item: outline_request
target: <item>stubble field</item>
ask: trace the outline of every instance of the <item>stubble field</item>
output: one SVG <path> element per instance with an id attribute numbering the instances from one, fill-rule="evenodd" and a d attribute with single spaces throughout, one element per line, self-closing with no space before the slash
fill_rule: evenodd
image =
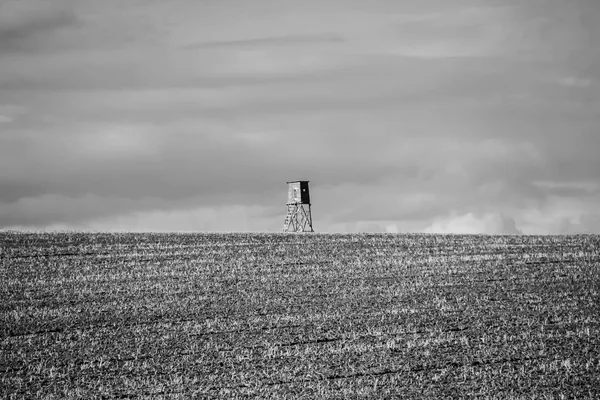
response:
<path id="1" fill-rule="evenodd" d="M 423 398 L 458 397 L 541 399 L 560 398 L 600 398 L 600 236 L 500 236 L 260 234 L 34 234 L 0 233 L 0 398 Z"/>

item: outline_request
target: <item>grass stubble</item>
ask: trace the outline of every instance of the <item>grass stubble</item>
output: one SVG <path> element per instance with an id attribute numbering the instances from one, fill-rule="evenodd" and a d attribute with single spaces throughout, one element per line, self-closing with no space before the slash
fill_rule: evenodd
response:
<path id="1" fill-rule="evenodd" d="M 253 234 L 157 234 L 0 233 L 0 398 L 137 398 L 488 398 L 539 399 L 600 398 L 600 236 L 549 236 Z"/>

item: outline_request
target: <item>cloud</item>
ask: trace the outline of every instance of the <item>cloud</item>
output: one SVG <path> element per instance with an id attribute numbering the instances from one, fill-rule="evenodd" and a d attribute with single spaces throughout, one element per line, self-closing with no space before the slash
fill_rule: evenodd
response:
<path id="1" fill-rule="evenodd" d="M 564 234 L 600 234 L 600 214 L 585 214 L 572 218 L 565 218 L 561 221 L 559 225 L 558 232 Z"/>
<path id="2" fill-rule="evenodd" d="M 563 78 L 559 82 L 560 84 L 566 86 L 585 88 L 588 87 L 593 83 L 590 79 L 580 78 L 572 76 L 571 76 Z"/>
<path id="3" fill-rule="evenodd" d="M 591 180 L 581 181 L 540 181 L 535 181 L 531 183 L 547 196 L 556 196 L 566 198 L 584 198 L 590 196 L 596 195 L 600 193 L 600 182 Z"/>
<path id="4" fill-rule="evenodd" d="M 46 221 L 34 216 L 30 222 L 22 220 L 7 224 L 4 220 L 0 225 L 3 229 L 14 230 L 65 230 L 117 232 L 121 231 L 138 232 L 192 232 L 205 231 L 228 232 L 237 231 L 260 232 L 268 232 L 279 231 L 284 223 L 282 219 L 266 219 L 261 217 L 262 209 L 258 206 L 246 206 L 240 205 L 204 208 L 191 205 L 183 208 L 152 208 L 144 210 L 134 206 L 129 212 L 122 212 L 114 215 L 96 216 L 79 208 L 70 211 L 67 218 Z M 85 200 L 90 208 L 99 205 L 93 198 L 89 197 Z M 110 203 L 114 205 L 125 200 L 113 199 Z M 57 207 L 52 212 L 64 212 Z M 61 199 L 72 205 L 75 204 L 67 199 Z M 41 210 L 42 214 L 50 210 Z"/>
<path id="5" fill-rule="evenodd" d="M 4 1 L 0 6 L 0 53 L 15 52 L 30 50 L 34 48 L 39 51 L 40 47 L 36 45 L 36 41 L 44 41 L 45 35 L 51 35 L 64 28 L 77 26 L 78 20 L 68 1 L 54 1 L 50 2 L 38 0 Z"/>
<path id="6" fill-rule="evenodd" d="M 326 43 L 337 43 L 344 42 L 344 39 L 339 35 L 331 33 L 322 33 L 318 34 L 293 34 L 278 36 L 265 37 L 248 39 L 230 40 L 204 41 L 188 44 L 182 47 L 188 49 L 199 49 L 222 48 L 232 47 L 237 49 L 247 47 L 289 46 Z"/>
<path id="7" fill-rule="evenodd" d="M 113 214 L 117 214 L 150 208 L 159 208 L 165 204 L 159 199 L 148 198 L 135 200 L 104 195 L 87 194 L 73 197 L 51 193 L 57 189 L 45 188 L 49 193 L 37 193 L 32 196 L 23 197 L 23 192 L 29 188 L 24 187 L 20 188 L 2 186 L 3 191 L 7 189 L 12 191 L 7 193 L 17 194 L 20 189 L 21 196 L 17 199 L 6 199 L 4 195 L 4 202 L 0 202 L 0 226 L 22 226 L 41 227 L 56 224 L 63 224 L 69 226 L 79 226 L 94 219 Z"/>
<path id="8" fill-rule="evenodd" d="M 396 224 L 390 224 L 385 227 L 385 232 L 388 233 L 397 233 L 399 232 L 398 228 Z"/>
<path id="9" fill-rule="evenodd" d="M 85 225 L 83 229 L 98 231 L 133 231 L 142 232 L 153 231 L 158 232 L 189 231 L 193 232 L 202 231 L 215 231 L 220 232 L 243 231 L 253 232 L 278 231 L 284 222 L 277 220 L 268 220 L 255 216 L 261 213 L 261 208 L 257 206 L 249 206 L 238 205 L 207 208 L 199 208 L 139 211 L 123 215 L 108 217 L 92 221 Z"/>
<path id="10" fill-rule="evenodd" d="M 10 226 L 19 225 L 23 226 L 48 225 L 54 223 L 64 223 L 68 224 L 76 222 L 83 218 L 88 218 L 105 209 L 111 207 L 109 199 L 92 196 L 86 196 L 82 198 L 69 198 L 61 195 L 46 194 L 33 197 L 21 197 L 9 204 L 3 203 L 0 208 L 0 226 Z M 8 189 L 5 185 L 3 189 Z"/>
<path id="11" fill-rule="evenodd" d="M 517 227 L 514 219 L 505 214 L 491 213 L 480 215 L 476 215 L 472 213 L 468 213 L 463 215 L 454 215 L 434 221 L 431 225 L 424 229 L 425 233 L 460 234 L 523 234 Z"/>
<path id="12" fill-rule="evenodd" d="M 433 12 L 410 18 L 399 17 L 397 22 L 391 24 L 395 34 L 395 40 L 387 45 L 391 54 L 400 54 L 411 57 L 434 58 L 479 57 L 497 56 L 503 51 L 502 42 L 506 39 L 507 33 L 505 26 L 512 24 L 514 8 L 484 5 L 477 7 L 465 7 L 457 6 L 442 12 Z"/>
<path id="13" fill-rule="evenodd" d="M 12 104 L 2 104 L 0 101 L 0 123 L 4 123 L 6 124 L 15 122 L 22 116 L 26 114 L 25 108 Z"/>

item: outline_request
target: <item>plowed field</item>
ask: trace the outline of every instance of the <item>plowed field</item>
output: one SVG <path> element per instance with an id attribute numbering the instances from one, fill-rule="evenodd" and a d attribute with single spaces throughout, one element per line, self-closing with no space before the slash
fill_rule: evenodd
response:
<path id="1" fill-rule="evenodd" d="M 42 234 L 0 233 L 0 398 L 395 398 L 479 397 L 484 398 L 600 398 L 600 236 L 500 236 L 260 234 Z"/>

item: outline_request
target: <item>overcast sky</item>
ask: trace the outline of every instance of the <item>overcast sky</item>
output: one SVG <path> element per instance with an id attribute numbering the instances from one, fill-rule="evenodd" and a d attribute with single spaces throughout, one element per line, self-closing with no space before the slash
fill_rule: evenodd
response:
<path id="1" fill-rule="evenodd" d="M 573 233 L 600 232 L 600 1 L 596 0 L 251 0 L 65 0 L 0 0 L 0 229 L 50 229 L 160 231 L 280 231 L 284 222 L 288 180 L 310 180 L 315 231 L 327 232 Z"/>

